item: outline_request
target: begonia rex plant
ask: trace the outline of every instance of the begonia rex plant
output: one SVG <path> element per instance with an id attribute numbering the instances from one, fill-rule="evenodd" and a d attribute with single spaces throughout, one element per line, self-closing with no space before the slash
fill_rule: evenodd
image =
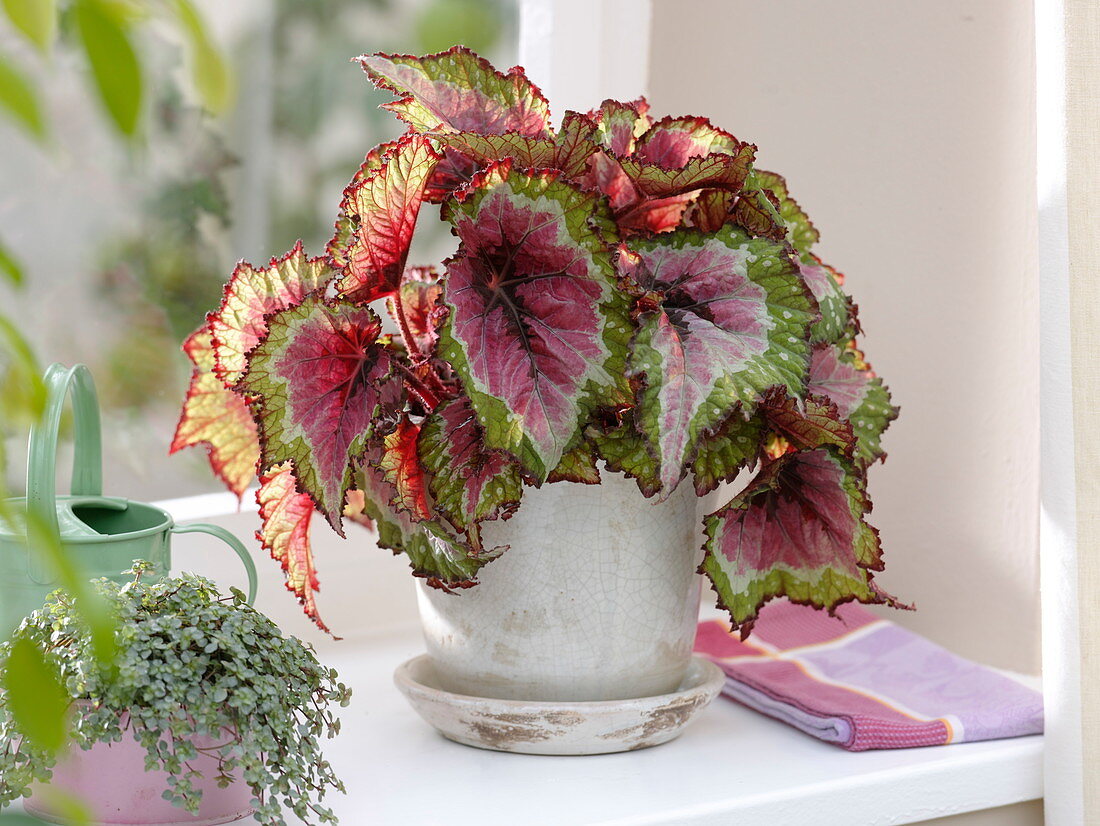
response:
<path id="1" fill-rule="evenodd" d="M 568 112 L 554 129 L 547 100 L 518 67 L 504 75 L 469 50 L 460 47 L 425 57 L 377 54 L 357 58 L 373 83 L 397 96 L 387 107 L 409 126 L 404 137 L 371 150 L 346 190 L 326 254 L 308 258 L 301 244 L 263 268 L 240 262 L 226 287 L 223 303 L 184 344 L 195 368 L 173 448 L 205 443 L 215 473 L 240 496 L 259 473 L 260 540 L 285 569 L 289 585 L 319 626 L 308 524 L 315 509 L 340 533 L 345 518 L 374 520 L 382 546 L 407 555 L 415 574 L 446 590 L 474 586 L 479 570 L 507 549 L 482 544 L 482 523 L 512 516 L 526 487 L 564 481 L 599 484 L 600 465 L 635 478 L 641 494 L 659 501 L 685 483 L 702 496 L 747 470 L 756 473 L 733 500 L 705 518 L 705 572 L 733 623 L 747 634 L 763 603 L 780 595 L 828 610 L 845 601 L 896 604 L 872 579 L 883 566 L 877 532 L 867 522 L 866 469 L 881 456 L 880 436 L 898 411 L 855 343 L 860 326 L 839 274 L 813 254 L 818 232 L 779 175 L 754 168 L 755 148 L 699 117 L 651 117 L 646 101 L 608 101 L 588 113 Z M 438 268 L 407 265 L 410 244 L 424 206 L 436 204 L 459 249 Z M 386 334 L 377 308 L 383 301 L 398 333 Z"/>

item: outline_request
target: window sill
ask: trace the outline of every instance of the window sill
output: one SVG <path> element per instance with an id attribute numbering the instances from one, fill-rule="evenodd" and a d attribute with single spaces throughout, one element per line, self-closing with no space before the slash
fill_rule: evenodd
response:
<path id="1" fill-rule="evenodd" d="M 720 697 L 675 741 L 653 749 L 631 753 L 575 758 L 512 755 L 479 750 L 446 741 L 418 717 L 392 685 L 391 672 L 402 661 L 423 651 L 415 626 L 385 635 L 322 644 L 318 653 L 355 691 L 352 705 L 344 711 L 342 735 L 325 745 L 326 753 L 349 792 L 330 803 L 348 826 L 369 820 L 372 824 L 445 823 L 449 826 L 502 824 L 598 824 L 622 826 L 730 824 L 747 826 L 805 822 L 825 826 L 914 823 L 936 817 L 987 809 L 1042 797 L 1042 736 L 919 749 L 850 753 L 819 742 Z"/>

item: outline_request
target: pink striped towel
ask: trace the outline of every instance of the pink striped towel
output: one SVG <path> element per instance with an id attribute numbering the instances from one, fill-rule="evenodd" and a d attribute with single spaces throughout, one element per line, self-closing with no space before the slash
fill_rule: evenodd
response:
<path id="1" fill-rule="evenodd" d="M 767 604 L 745 643 L 721 620 L 704 621 L 699 626 L 694 650 L 718 664 L 728 676 L 723 693 L 747 706 L 789 724 L 817 738 L 853 751 L 948 744 L 1042 733 L 1043 725 L 1042 694 L 1003 674 L 957 656 L 922 637 L 851 603 L 838 607 L 836 617 L 783 600 Z"/>

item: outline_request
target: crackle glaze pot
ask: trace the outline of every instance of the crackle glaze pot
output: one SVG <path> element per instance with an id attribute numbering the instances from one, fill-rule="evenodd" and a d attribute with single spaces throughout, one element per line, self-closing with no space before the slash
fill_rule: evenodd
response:
<path id="1" fill-rule="evenodd" d="M 485 546 L 508 545 L 511 549 L 481 570 L 477 587 L 452 594 L 418 583 L 419 607 L 427 648 L 440 687 L 453 693 L 510 700 L 585 702 L 648 697 L 673 692 L 683 679 L 690 663 L 700 596 L 699 565 L 702 540 L 696 513 L 697 498 L 689 485 L 681 485 L 665 503 L 643 498 L 633 480 L 604 470 L 600 486 L 564 482 L 526 489 L 521 507 L 509 521 L 484 523 Z"/>

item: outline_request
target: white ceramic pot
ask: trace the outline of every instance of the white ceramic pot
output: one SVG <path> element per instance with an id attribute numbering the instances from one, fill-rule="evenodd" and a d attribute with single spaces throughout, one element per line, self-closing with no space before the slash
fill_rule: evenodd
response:
<path id="1" fill-rule="evenodd" d="M 689 484 L 683 484 L 662 504 L 642 497 L 632 479 L 604 470 L 602 484 L 593 486 L 565 482 L 525 489 L 522 505 L 509 521 L 484 523 L 485 547 L 507 544 L 511 549 L 481 570 L 478 586 L 451 594 L 418 583 L 420 613 L 427 647 L 441 687 L 454 693 L 514 700 L 551 701 L 596 701 L 647 697 L 675 691 L 689 666 L 698 613 L 701 578 L 697 575 L 702 537 L 696 514 L 697 497 Z"/>

